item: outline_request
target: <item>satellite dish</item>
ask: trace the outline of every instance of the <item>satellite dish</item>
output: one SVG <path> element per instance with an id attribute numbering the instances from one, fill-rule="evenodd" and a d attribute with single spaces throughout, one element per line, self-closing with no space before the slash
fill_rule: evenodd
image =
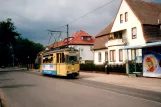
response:
<path id="1" fill-rule="evenodd" d="M 122 41 L 125 45 L 128 45 L 128 42 L 126 37 L 124 37 L 123 36 Z"/>

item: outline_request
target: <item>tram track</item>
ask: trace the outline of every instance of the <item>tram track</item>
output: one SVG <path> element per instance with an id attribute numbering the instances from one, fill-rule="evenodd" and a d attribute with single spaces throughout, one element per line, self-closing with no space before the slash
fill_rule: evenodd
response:
<path id="1" fill-rule="evenodd" d="M 60 79 L 64 81 L 69 82 L 76 84 L 82 85 L 90 87 L 104 90 L 112 92 L 126 95 L 140 98 L 147 100 L 153 101 L 156 102 L 161 103 L 161 94 L 160 92 L 156 92 L 152 91 L 139 89 L 128 87 L 122 86 L 106 83 L 93 81 L 82 79 L 73 79 L 61 77 L 55 77 L 53 78 L 56 79 Z M 39 76 L 43 76 L 39 73 L 29 72 L 26 73 L 29 73 L 34 74 Z M 46 78 L 50 78 L 52 79 L 53 77 L 49 76 L 45 76 Z"/>

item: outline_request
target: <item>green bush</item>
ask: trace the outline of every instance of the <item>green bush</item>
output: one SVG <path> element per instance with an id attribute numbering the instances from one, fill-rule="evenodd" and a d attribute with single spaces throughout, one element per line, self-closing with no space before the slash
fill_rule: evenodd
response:
<path id="1" fill-rule="evenodd" d="M 99 71 L 106 72 L 104 71 L 111 72 L 125 73 L 126 73 L 126 68 L 125 64 L 121 65 L 107 65 L 106 70 L 105 69 L 105 65 L 95 65 L 91 63 L 92 64 L 80 64 L 80 70 L 87 71 Z"/>
<path id="2" fill-rule="evenodd" d="M 80 70 L 89 71 L 93 71 L 94 69 L 94 64 L 90 63 L 88 64 L 80 64 Z"/>

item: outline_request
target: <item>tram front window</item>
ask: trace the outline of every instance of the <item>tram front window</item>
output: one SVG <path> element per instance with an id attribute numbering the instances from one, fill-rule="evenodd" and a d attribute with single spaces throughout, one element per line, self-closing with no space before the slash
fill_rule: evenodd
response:
<path id="1" fill-rule="evenodd" d="M 77 56 L 70 56 L 66 55 L 66 62 L 70 62 L 70 63 L 75 62 L 79 61 L 77 60 Z"/>
<path id="2" fill-rule="evenodd" d="M 77 61 L 77 57 L 75 56 L 69 56 L 69 61 L 75 61 L 76 62 Z"/>

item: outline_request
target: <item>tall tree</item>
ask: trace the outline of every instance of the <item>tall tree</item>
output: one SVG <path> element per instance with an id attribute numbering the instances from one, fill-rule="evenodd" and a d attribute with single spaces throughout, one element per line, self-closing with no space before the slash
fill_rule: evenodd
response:
<path id="1" fill-rule="evenodd" d="M 23 64 L 34 63 L 37 55 L 39 52 L 44 50 L 44 46 L 42 44 L 38 43 L 36 43 L 25 38 L 19 37 L 16 39 L 16 44 L 14 48 L 15 52 L 14 50 L 15 54 L 15 60 L 17 60 L 17 62 Z"/>
<path id="2" fill-rule="evenodd" d="M 16 26 L 15 28 L 14 24 L 10 18 L 9 18 L 5 21 L 1 21 L 0 24 L 0 65 L 5 65 L 12 61 L 12 56 L 10 55 L 13 55 L 13 47 L 15 44 L 16 40 L 16 36 L 17 36 L 21 35 L 16 31 Z"/>

